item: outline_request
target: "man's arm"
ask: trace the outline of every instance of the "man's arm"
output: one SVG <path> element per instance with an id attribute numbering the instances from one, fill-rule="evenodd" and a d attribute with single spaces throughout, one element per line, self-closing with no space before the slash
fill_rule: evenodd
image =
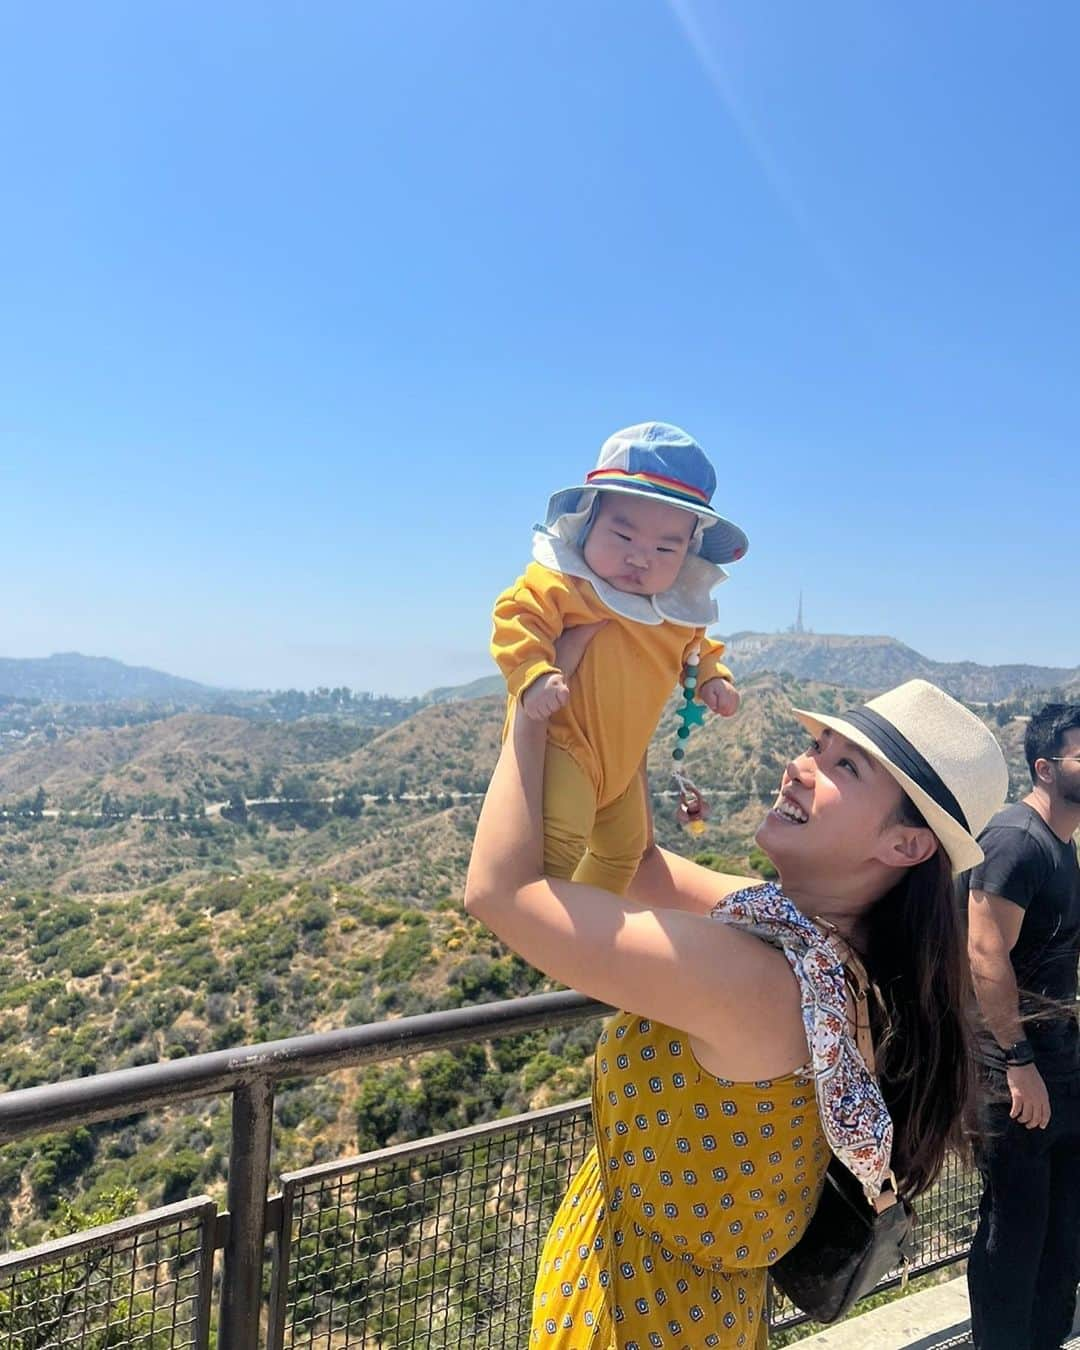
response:
<path id="1" fill-rule="evenodd" d="M 975 991 L 983 1018 L 1000 1046 L 1007 1048 L 1024 1038 L 1024 1031 L 1019 1009 L 1019 995 L 1010 954 L 1019 936 L 1025 913 L 1021 907 L 999 896 L 972 889 L 969 898 L 969 920 L 968 951 Z"/>
<path id="2" fill-rule="evenodd" d="M 968 952 L 976 995 L 983 1018 L 998 1043 L 1004 1050 L 1025 1038 L 1019 1006 L 1019 994 L 1010 954 L 1020 934 L 1025 912 L 1020 905 L 992 893 L 973 889 L 969 897 L 969 921 Z M 1029 1128 L 1044 1128 L 1050 1119 L 1050 1106 L 1045 1084 L 1037 1067 L 1033 1064 L 1006 1068 L 1012 1103 L 1011 1116 Z"/>

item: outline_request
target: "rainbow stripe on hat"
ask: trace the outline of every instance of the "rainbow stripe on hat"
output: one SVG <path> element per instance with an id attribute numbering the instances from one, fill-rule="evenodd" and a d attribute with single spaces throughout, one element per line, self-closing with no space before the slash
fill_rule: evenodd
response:
<path id="1" fill-rule="evenodd" d="M 605 486 L 634 486 L 670 498 L 678 498 L 691 505 L 709 505 L 710 494 L 682 481 L 654 473 L 630 471 L 612 467 L 603 467 L 588 473 L 585 481 L 591 487 L 599 488 Z"/>

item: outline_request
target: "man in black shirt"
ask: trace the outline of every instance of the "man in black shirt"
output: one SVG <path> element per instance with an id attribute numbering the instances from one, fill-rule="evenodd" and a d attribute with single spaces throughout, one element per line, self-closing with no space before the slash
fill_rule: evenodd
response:
<path id="1" fill-rule="evenodd" d="M 979 838 L 986 858 L 970 875 L 969 950 L 975 987 L 985 1027 L 981 1040 L 983 1067 L 988 1089 L 978 1161 L 985 1185 L 967 1272 L 976 1350 L 1059 1350 L 1071 1330 L 1080 1275 L 1080 1039 L 1075 1010 L 1080 933 L 1080 870 L 1073 835 L 1080 827 L 1080 705 L 1051 704 L 1029 719 L 1024 748 L 1033 785 L 1028 797 L 996 814 Z"/>

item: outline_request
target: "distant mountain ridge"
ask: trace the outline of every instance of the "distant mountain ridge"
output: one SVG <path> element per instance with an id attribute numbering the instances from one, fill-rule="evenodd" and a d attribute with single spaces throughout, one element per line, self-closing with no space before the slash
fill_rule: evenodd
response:
<path id="1" fill-rule="evenodd" d="M 468 701 L 497 694 L 505 690 L 505 684 L 501 675 L 497 674 L 478 678 L 464 685 L 439 687 L 431 690 L 423 696 L 424 702 L 433 704 Z"/>
<path id="2" fill-rule="evenodd" d="M 761 633 L 743 630 L 727 638 L 726 656 L 738 680 L 765 671 L 869 692 L 879 692 L 913 678 L 926 678 L 955 696 L 973 702 L 998 702 L 1024 692 L 1054 689 L 1071 690 L 1074 697 L 1080 697 L 1080 667 L 1058 668 L 1017 663 L 987 666 L 974 662 L 941 662 L 930 659 L 893 637 L 805 633 Z M 425 695 L 426 703 L 465 701 L 500 692 L 504 687 L 500 676 L 493 674 L 460 686 L 435 689 Z"/>
<path id="3" fill-rule="evenodd" d="M 106 702 L 126 699 L 184 703 L 205 702 L 219 696 L 221 691 L 210 686 L 145 667 L 131 666 L 110 658 L 86 656 L 72 651 L 41 658 L 0 658 L 0 696 L 30 700 L 82 703 Z"/>
<path id="4" fill-rule="evenodd" d="M 117 726 L 157 720 L 171 713 L 203 711 L 259 721 L 296 721 L 310 717 L 329 717 L 366 726 L 386 726 L 414 714 L 422 700 L 373 694 L 344 687 L 321 687 L 308 691 L 293 689 L 223 689 L 149 668 L 131 666 L 112 658 L 92 657 L 72 652 L 41 658 L 0 658 L 0 736 L 18 736 L 52 722 L 56 731 L 99 725 Z"/>
<path id="5" fill-rule="evenodd" d="M 1026 691 L 1080 687 L 1080 667 L 1059 668 L 1017 663 L 987 666 L 974 662 L 941 662 L 930 659 L 892 637 L 795 633 L 770 634 L 740 631 L 727 639 L 727 657 L 739 676 L 768 671 L 875 692 L 883 690 L 913 678 L 925 678 L 957 697 L 976 702 L 996 702 Z"/>
<path id="6" fill-rule="evenodd" d="M 131 666 L 117 660 L 68 652 L 41 658 L 0 658 L 0 698 L 49 703 L 86 704 L 140 702 L 287 719 L 319 713 L 364 715 L 362 720 L 386 725 L 413 714 L 421 705 L 468 701 L 503 692 L 503 680 L 497 673 L 461 685 L 438 687 L 416 700 L 353 694 L 347 690 L 319 690 L 308 696 L 295 691 L 229 691 L 145 667 Z M 996 665 L 935 661 L 890 636 L 742 631 L 726 638 L 729 661 L 738 678 L 768 671 L 874 693 L 916 677 L 928 679 L 958 697 L 975 702 L 997 702 L 1025 692 L 1058 689 L 1080 698 L 1080 666 L 1065 668 L 1016 663 Z"/>

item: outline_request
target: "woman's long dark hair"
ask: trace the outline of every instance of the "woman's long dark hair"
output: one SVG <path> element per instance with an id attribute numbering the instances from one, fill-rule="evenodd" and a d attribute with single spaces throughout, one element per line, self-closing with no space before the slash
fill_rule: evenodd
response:
<path id="1" fill-rule="evenodd" d="M 912 1198 L 928 1188 L 938 1175 L 949 1149 L 964 1150 L 964 1123 L 973 1092 L 973 1060 L 971 1052 L 971 986 L 964 931 L 947 855 L 940 845 L 932 856 L 907 870 L 900 882 L 874 905 L 865 918 L 866 966 L 881 1001 L 870 999 L 879 1082 L 894 1125 L 892 1164 L 901 1192 Z M 926 822 L 906 794 L 894 821 L 913 827 L 926 827 Z"/>

